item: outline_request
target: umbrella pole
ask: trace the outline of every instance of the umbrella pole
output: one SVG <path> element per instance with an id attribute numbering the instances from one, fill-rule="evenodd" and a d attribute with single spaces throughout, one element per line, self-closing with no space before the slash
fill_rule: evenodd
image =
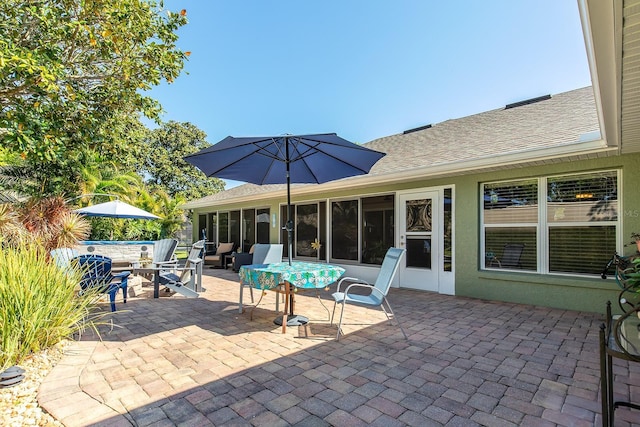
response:
<path id="1" fill-rule="evenodd" d="M 286 163 L 286 168 L 287 190 L 287 219 L 286 228 L 288 236 L 288 260 L 290 267 L 292 263 L 292 250 L 293 228 L 293 219 L 290 192 L 290 170 L 289 151 L 289 147 L 288 138 L 285 139 Z"/>

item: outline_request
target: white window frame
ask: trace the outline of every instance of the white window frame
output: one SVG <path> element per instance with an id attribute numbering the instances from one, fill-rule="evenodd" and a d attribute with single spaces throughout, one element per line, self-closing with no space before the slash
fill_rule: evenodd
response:
<path id="1" fill-rule="evenodd" d="M 592 274 L 580 274 L 549 271 L 549 230 L 556 227 L 587 226 L 616 226 L 616 249 L 620 254 L 622 246 L 621 241 L 622 217 L 624 212 L 620 195 L 622 191 L 622 171 L 618 169 L 605 169 L 600 170 L 572 173 L 545 175 L 546 176 L 516 178 L 498 181 L 490 181 L 481 183 L 479 196 L 480 208 L 480 245 L 479 262 L 480 270 L 487 271 L 505 271 L 500 269 L 485 266 L 486 244 L 485 237 L 487 228 L 504 228 L 531 227 L 532 223 L 485 224 L 484 211 L 484 194 L 486 185 L 491 184 L 507 183 L 535 179 L 537 183 L 538 209 L 538 223 L 536 227 L 536 271 L 528 270 L 507 270 L 527 274 L 539 274 L 565 276 L 582 276 L 592 278 Z M 565 177 L 576 177 L 587 174 L 615 172 L 618 198 L 618 213 L 616 221 L 577 222 L 550 223 L 547 218 L 548 207 L 547 196 L 548 180 L 552 178 Z"/>

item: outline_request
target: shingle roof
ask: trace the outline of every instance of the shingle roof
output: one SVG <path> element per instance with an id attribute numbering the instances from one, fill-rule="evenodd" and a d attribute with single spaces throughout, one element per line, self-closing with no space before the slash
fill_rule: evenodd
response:
<path id="1" fill-rule="evenodd" d="M 597 113 L 591 86 L 553 96 L 549 99 L 511 109 L 497 109 L 466 117 L 444 121 L 424 130 L 405 134 L 399 134 L 376 139 L 365 146 L 388 154 L 372 168 L 370 175 L 418 167 L 423 167 L 496 156 L 515 152 L 574 143 L 579 142 L 580 135 L 599 130 Z"/>
<path id="2" fill-rule="evenodd" d="M 581 136 L 599 130 L 599 123 L 592 88 L 587 87 L 555 95 L 541 101 L 508 109 L 502 108 L 438 123 L 426 129 L 379 138 L 364 145 L 369 148 L 387 153 L 385 157 L 374 165 L 368 176 L 396 173 L 412 169 L 451 165 L 457 165 L 461 162 L 489 158 L 532 150 L 557 147 L 579 143 Z M 225 191 L 187 203 L 184 207 L 202 206 L 211 203 L 255 196 L 284 191 L 285 185 L 264 185 L 245 184 Z M 291 185 L 293 189 L 314 184 Z M 355 177 L 343 179 L 346 184 Z"/>

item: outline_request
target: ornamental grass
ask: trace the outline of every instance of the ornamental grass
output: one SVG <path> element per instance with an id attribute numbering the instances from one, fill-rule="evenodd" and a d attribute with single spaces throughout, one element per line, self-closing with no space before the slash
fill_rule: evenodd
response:
<path id="1" fill-rule="evenodd" d="M 96 303 L 99 295 L 95 292 L 84 292 L 78 296 L 78 285 L 82 274 L 74 268 L 62 269 L 49 259 L 48 252 L 41 244 L 33 243 L 29 245 L 10 246 L 0 247 L 0 371 L 12 365 L 17 364 L 30 355 L 53 346 L 63 340 L 79 334 L 88 327 L 95 330 L 100 318 L 106 315 L 99 312 Z"/>

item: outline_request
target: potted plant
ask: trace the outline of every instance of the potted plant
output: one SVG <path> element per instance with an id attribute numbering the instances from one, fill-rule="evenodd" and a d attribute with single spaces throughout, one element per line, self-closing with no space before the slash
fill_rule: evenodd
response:
<path id="1" fill-rule="evenodd" d="M 636 244 L 638 252 L 640 252 L 640 233 L 636 232 L 632 232 L 631 235 L 631 240 L 630 244 Z"/>
<path id="2" fill-rule="evenodd" d="M 139 260 L 139 264 L 140 264 L 142 268 L 149 268 L 153 265 L 152 264 L 153 259 L 148 257 L 140 257 Z"/>

